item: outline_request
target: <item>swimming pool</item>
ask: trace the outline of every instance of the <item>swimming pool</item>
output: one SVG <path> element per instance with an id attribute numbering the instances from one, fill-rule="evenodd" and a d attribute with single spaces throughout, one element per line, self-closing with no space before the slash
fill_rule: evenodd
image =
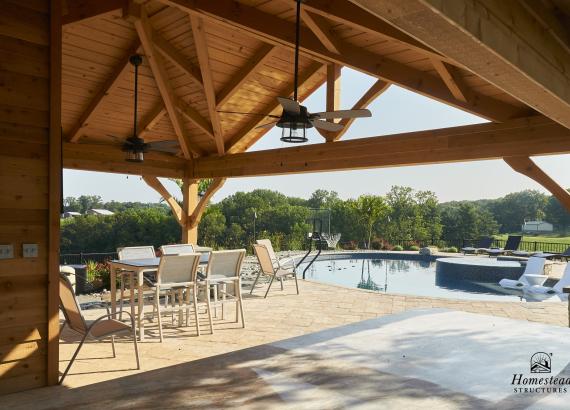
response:
<path id="1" fill-rule="evenodd" d="M 427 260 L 383 259 L 366 258 L 348 259 L 330 258 L 323 256 L 312 265 L 306 273 L 306 279 L 353 288 L 358 288 L 381 292 L 410 295 L 470 300 L 509 301 L 521 301 L 521 296 L 515 292 L 501 288 L 497 282 L 493 282 L 462 279 L 451 279 L 436 273 L 436 262 Z M 306 263 L 299 267 L 298 272 L 300 276 L 307 265 Z"/>

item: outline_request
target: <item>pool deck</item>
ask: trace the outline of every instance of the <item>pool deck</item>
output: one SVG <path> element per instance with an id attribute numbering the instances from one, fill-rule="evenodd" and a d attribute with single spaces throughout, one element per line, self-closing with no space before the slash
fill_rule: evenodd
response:
<path id="1" fill-rule="evenodd" d="M 117 358 L 112 358 L 110 344 L 106 342 L 90 343 L 84 347 L 63 386 L 38 389 L 2 397 L 0 408 L 24 409 L 69 408 L 134 407 L 147 408 L 162 402 L 168 407 L 195 408 L 230 408 L 244 405 L 248 408 L 286 407 L 281 388 L 288 380 L 280 381 L 266 371 L 258 374 L 250 368 L 240 368 L 239 363 L 252 359 L 264 362 L 255 368 L 267 366 L 272 355 L 277 352 L 282 353 L 276 342 L 295 337 L 309 337 L 316 332 L 348 325 L 357 326 L 359 322 L 418 309 L 442 308 L 452 311 L 467 312 L 525 321 L 513 322 L 515 327 L 534 322 L 555 326 L 542 326 L 555 332 L 568 332 L 568 308 L 566 303 L 485 302 L 384 294 L 300 280 L 301 295 L 295 295 L 293 281 L 287 281 L 283 292 L 275 285 L 268 298 L 262 299 L 262 287 L 244 301 L 246 328 L 242 329 L 230 321 L 216 320 L 214 335 L 206 334 L 207 328 L 204 320 L 201 337 L 194 336 L 194 328 L 177 328 L 168 326 L 171 320 L 165 319 L 165 340 L 161 345 L 158 341 L 156 325 L 150 323 L 147 328 L 150 335 L 145 342 L 140 344 L 142 370 L 135 370 L 132 344 L 126 338 L 118 341 Z M 424 406 L 431 402 L 425 398 L 431 395 L 433 408 L 457 408 L 447 399 L 453 395 L 449 389 L 412 391 L 423 383 L 413 378 L 408 386 L 402 377 L 383 372 L 382 382 L 400 383 L 402 388 L 411 387 L 410 394 L 403 398 L 405 391 L 384 392 L 385 398 L 409 406 Z M 61 345 L 60 370 L 64 368 L 77 344 L 77 339 L 68 332 L 64 332 Z M 316 360 L 305 369 L 316 377 L 322 373 Z M 103 311 L 96 309 L 85 311 L 88 318 L 98 317 Z M 460 396 L 468 403 L 479 403 L 476 398 Z M 437 321 L 432 324 L 434 331 L 441 325 Z M 462 344 L 462 337 L 456 337 L 453 342 Z M 469 331 L 469 322 L 465 322 L 465 336 Z M 226 317 L 233 318 L 233 312 L 229 309 Z M 517 349 L 514 340 L 510 347 Z"/>

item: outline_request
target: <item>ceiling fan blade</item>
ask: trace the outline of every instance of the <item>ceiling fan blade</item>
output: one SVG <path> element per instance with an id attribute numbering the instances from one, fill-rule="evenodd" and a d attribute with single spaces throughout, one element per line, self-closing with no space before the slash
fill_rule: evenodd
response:
<path id="1" fill-rule="evenodd" d="M 279 116 L 275 115 L 259 113 L 250 112 L 246 112 L 228 111 L 218 110 L 217 112 L 219 113 L 232 114 L 247 115 L 264 117 L 275 118 L 280 118 Z"/>
<path id="2" fill-rule="evenodd" d="M 300 107 L 299 102 L 296 101 L 288 98 L 281 97 L 277 97 L 277 99 L 285 111 L 292 114 L 299 115 L 300 113 Z"/>
<path id="3" fill-rule="evenodd" d="M 267 128 L 271 128 L 279 121 L 274 121 L 272 122 L 260 125 L 254 128 L 256 129 Z"/>
<path id="4" fill-rule="evenodd" d="M 311 114 L 311 118 L 325 119 L 344 118 L 358 118 L 371 117 L 371 112 L 367 109 L 359 109 L 355 110 L 341 110 L 325 112 L 320 112 Z"/>
<path id="5" fill-rule="evenodd" d="M 343 125 L 331 122 L 324 121 L 317 119 L 311 120 L 311 122 L 316 128 L 324 129 L 322 130 L 328 131 L 332 131 L 334 132 L 342 130 L 344 127 Z"/>

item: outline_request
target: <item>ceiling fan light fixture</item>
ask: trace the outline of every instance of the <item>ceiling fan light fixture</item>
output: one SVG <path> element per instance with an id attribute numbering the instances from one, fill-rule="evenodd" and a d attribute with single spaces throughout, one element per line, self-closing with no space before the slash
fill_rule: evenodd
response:
<path id="1" fill-rule="evenodd" d="M 308 138 L 306 136 L 306 129 L 305 124 L 301 123 L 299 124 L 292 124 L 292 127 L 283 127 L 282 132 L 281 141 L 288 143 L 303 143 L 308 141 Z"/>
<path id="2" fill-rule="evenodd" d="M 139 163 L 144 161 L 144 154 L 147 150 L 148 144 L 144 143 L 143 139 L 136 137 L 130 137 L 123 146 L 122 149 L 126 154 L 125 160 L 129 162 L 137 162 Z"/>

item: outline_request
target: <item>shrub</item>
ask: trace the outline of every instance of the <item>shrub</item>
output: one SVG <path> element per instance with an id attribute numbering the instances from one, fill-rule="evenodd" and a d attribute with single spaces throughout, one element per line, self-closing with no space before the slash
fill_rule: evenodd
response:
<path id="1" fill-rule="evenodd" d="M 408 250 L 413 251 L 419 251 L 420 247 L 419 249 L 419 246 L 413 245 L 411 246 L 410 247 L 409 245 Z"/>
<path id="2" fill-rule="evenodd" d="M 354 250 L 358 249 L 358 242 L 356 241 L 349 241 L 342 243 L 341 247 L 345 250 Z"/>
<path id="3" fill-rule="evenodd" d="M 453 247 L 450 247 L 442 249 L 443 252 L 452 253 L 458 253 L 458 251 L 457 247 L 451 246 Z"/>
<path id="4" fill-rule="evenodd" d="M 395 251 L 403 251 L 403 247 L 399 245 L 397 245 L 393 247 L 392 250 Z"/>
<path id="5" fill-rule="evenodd" d="M 110 272 L 107 264 L 102 262 L 87 261 L 86 266 L 86 280 L 88 287 L 93 291 L 97 291 L 103 289 L 103 288 L 108 289 L 110 288 Z"/>
<path id="6" fill-rule="evenodd" d="M 371 243 L 371 248 L 375 250 L 381 250 L 383 247 L 383 241 L 379 239 L 373 239 Z"/>

